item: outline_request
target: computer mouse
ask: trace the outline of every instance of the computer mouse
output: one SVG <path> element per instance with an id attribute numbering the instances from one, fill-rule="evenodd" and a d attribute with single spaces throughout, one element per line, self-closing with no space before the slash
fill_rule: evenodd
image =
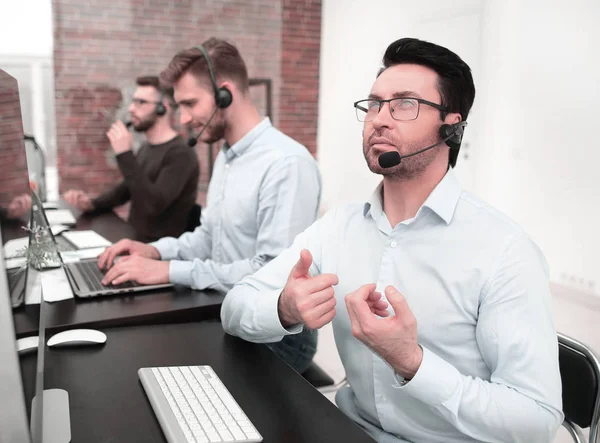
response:
<path id="1" fill-rule="evenodd" d="M 16 340 L 17 347 L 17 351 L 19 355 L 25 354 L 31 351 L 37 350 L 39 342 L 39 336 L 30 336 L 32 337 L 27 337 Z"/>
<path id="2" fill-rule="evenodd" d="M 82 346 L 91 345 L 102 344 L 106 342 L 107 336 L 101 331 L 89 329 L 74 329 L 61 332 L 54 335 L 48 340 L 47 345 L 50 347 Z"/>

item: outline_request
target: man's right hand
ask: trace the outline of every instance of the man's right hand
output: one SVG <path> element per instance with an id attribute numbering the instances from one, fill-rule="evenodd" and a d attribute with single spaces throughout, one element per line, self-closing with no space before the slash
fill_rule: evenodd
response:
<path id="1" fill-rule="evenodd" d="M 88 212 L 93 210 L 94 206 L 88 194 L 81 190 L 70 190 L 63 194 L 64 200 L 70 205 L 75 207 L 80 210 L 84 212 Z"/>
<path id="2" fill-rule="evenodd" d="M 98 265 L 100 269 L 110 269 L 114 263 L 115 258 L 120 255 L 135 255 L 160 260 L 160 254 L 156 248 L 147 244 L 127 239 L 123 239 L 106 249 L 98 258 Z"/>
<path id="3" fill-rule="evenodd" d="M 312 254 L 307 250 L 302 250 L 298 261 L 289 275 L 286 285 L 281 294 L 278 303 L 278 311 L 281 322 L 284 327 L 289 327 L 293 325 L 302 323 L 311 329 L 318 329 L 330 322 L 335 316 L 336 299 L 333 286 L 338 284 L 338 277 L 334 274 L 323 274 L 313 277 L 309 274 L 309 269 L 312 263 Z"/>

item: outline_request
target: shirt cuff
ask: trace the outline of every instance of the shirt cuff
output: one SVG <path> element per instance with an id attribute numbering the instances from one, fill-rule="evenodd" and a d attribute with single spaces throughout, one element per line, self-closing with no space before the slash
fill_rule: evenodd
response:
<path id="1" fill-rule="evenodd" d="M 193 286 L 192 285 L 192 277 L 191 275 L 193 267 L 193 261 L 170 260 L 169 277 L 171 283 L 177 284 L 189 287 Z"/>
<path id="2" fill-rule="evenodd" d="M 397 388 L 426 404 L 433 407 L 443 406 L 451 408 L 451 400 L 460 388 L 461 382 L 461 373 L 453 366 L 423 346 L 423 358 L 420 366 L 415 375 L 410 381 L 403 385 L 393 385 Z M 401 377 L 395 377 L 397 383 Z"/>
<path id="3" fill-rule="evenodd" d="M 159 239 L 159 240 L 148 244 L 156 248 L 159 253 L 161 260 L 172 260 L 177 258 L 177 247 L 173 243 L 174 238 L 167 237 Z"/>
<path id="4" fill-rule="evenodd" d="M 287 329 L 283 327 L 280 320 L 278 310 L 278 304 L 281 290 L 273 290 L 259 296 L 256 300 L 257 324 L 261 326 L 267 336 L 284 336 L 297 334 L 303 331 L 303 324 L 295 325 Z"/>

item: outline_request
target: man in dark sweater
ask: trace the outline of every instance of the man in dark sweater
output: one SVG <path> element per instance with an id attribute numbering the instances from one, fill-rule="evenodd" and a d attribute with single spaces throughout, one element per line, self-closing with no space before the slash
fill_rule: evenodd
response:
<path id="1" fill-rule="evenodd" d="M 140 240 L 151 241 L 167 236 L 178 236 L 185 231 L 189 214 L 195 203 L 199 173 L 198 161 L 195 151 L 188 147 L 184 139 L 173 129 L 172 124 L 175 106 L 172 89 L 162 90 L 157 76 L 147 76 L 136 79 L 137 86 L 129 108 L 133 130 L 144 133 L 147 140 L 135 156 L 132 151 L 133 139 L 125 124 L 119 121 L 113 124 L 107 134 L 115 154 L 124 179 L 120 184 L 93 199 L 83 190 L 68 190 L 63 197 L 68 203 L 85 212 L 106 211 L 130 201 L 129 223 L 134 227 Z"/>

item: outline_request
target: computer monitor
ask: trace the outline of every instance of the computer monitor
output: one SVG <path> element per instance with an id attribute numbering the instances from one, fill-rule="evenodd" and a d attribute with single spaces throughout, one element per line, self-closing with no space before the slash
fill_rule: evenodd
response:
<path id="1" fill-rule="evenodd" d="M 45 303 L 42 296 L 40 305 L 39 338 L 39 345 L 27 354 L 19 356 L 17 342 L 13 322 L 13 308 L 16 306 L 9 287 L 9 272 L 5 264 L 4 249 L 0 247 L 0 443 L 39 443 L 68 442 L 70 438 L 70 425 L 68 419 L 68 400 L 66 392 L 56 389 L 44 391 L 45 331 Z M 30 190 L 18 84 L 16 80 L 0 69 L 0 245 L 4 245 L 3 237 L 5 226 L 32 226 L 33 221 L 48 228 L 42 205 L 36 193 Z M 26 402 L 23 386 L 24 382 L 20 362 L 21 358 L 36 359 L 35 380 L 31 380 L 31 384 L 35 384 L 35 398 L 32 403 L 30 425 L 28 425 Z M 27 196 L 27 206 L 17 211 L 11 210 L 11 203 L 17 197 Z M 27 298 L 27 292 L 33 289 L 28 284 L 32 279 L 25 277 L 23 293 L 23 299 Z M 28 245 L 32 240 L 32 235 L 24 231 L 22 237 L 28 237 Z M 21 276 L 34 271 L 26 267 Z"/>
<path id="2" fill-rule="evenodd" d="M 29 208 L 25 206 L 22 198 L 30 195 L 29 177 L 21 111 L 20 93 L 17 80 L 4 71 L 0 69 L 0 217 L 5 224 L 24 224 L 29 212 Z"/>
<path id="3" fill-rule="evenodd" d="M 16 338 L 13 323 L 13 315 L 4 259 L 3 249 L 0 249 L 0 380 L 3 380 L 0 384 L 0 442 L 31 442 L 26 409 L 26 402 L 24 394 L 19 357 L 17 350 Z M 2 237 L 0 232 L 0 242 Z"/>

